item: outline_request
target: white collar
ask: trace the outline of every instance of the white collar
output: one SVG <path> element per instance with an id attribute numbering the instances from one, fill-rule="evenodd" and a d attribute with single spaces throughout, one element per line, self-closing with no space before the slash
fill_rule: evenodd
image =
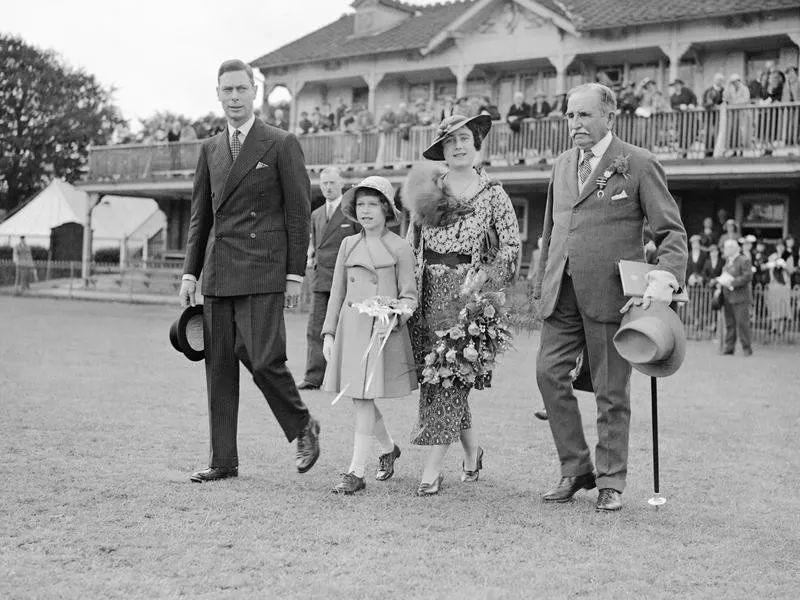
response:
<path id="1" fill-rule="evenodd" d="M 243 124 L 237 128 L 233 126 L 228 121 L 228 135 L 230 139 L 232 137 L 235 130 L 238 129 L 241 135 L 242 142 L 247 136 L 255 121 L 255 116 L 253 113 L 248 120 Z"/>
<path id="2" fill-rule="evenodd" d="M 334 210 L 340 206 L 342 198 L 341 194 L 339 197 L 332 201 L 328 201 L 326 198 L 326 207 L 329 206 L 333 207 L 333 211 Z"/>
<path id="3" fill-rule="evenodd" d="M 590 149 L 594 157 L 598 159 L 602 157 L 607 150 L 613 140 L 613 136 L 610 130 L 607 134 Z M 580 155 L 580 160 L 583 161 L 584 150 L 581 150 Z"/>

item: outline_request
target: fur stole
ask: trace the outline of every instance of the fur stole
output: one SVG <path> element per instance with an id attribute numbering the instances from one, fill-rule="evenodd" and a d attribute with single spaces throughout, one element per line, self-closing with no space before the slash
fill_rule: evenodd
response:
<path id="1" fill-rule="evenodd" d="M 473 208 L 460 202 L 455 198 L 446 193 L 442 178 L 445 172 L 442 168 L 436 165 L 422 163 L 411 168 L 402 187 L 402 202 L 412 215 L 413 222 L 417 225 L 427 227 L 442 227 L 452 224 L 464 216 L 473 212 Z"/>

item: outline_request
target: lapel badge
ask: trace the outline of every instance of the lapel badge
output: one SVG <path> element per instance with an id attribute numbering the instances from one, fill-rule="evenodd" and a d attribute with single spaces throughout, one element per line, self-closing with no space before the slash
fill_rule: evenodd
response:
<path id="1" fill-rule="evenodd" d="M 602 175 L 596 179 L 596 186 L 600 189 L 597 193 L 597 197 L 601 199 L 605 196 L 604 189 L 606 187 L 608 180 L 613 174 L 613 170 L 605 170 Z"/>

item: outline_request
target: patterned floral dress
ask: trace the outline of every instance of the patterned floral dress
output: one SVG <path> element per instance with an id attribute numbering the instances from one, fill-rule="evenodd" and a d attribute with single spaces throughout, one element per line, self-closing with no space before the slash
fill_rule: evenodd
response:
<path id="1" fill-rule="evenodd" d="M 420 296 L 419 309 L 410 323 L 411 336 L 416 365 L 423 365 L 425 355 L 430 352 L 436 339 L 433 331 L 452 318 L 454 303 L 458 303 L 461 287 L 470 271 L 487 270 L 494 275 L 482 289 L 502 287 L 513 275 L 520 247 L 518 222 L 510 199 L 499 183 L 491 180 L 485 172 L 481 170 L 478 184 L 456 199 L 462 207 L 469 208 L 469 212 L 452 223 L 442 226 L 410 227 L 409 234 L 417 263 L 417 279 Z M 423 383 L 421 386 L 418 421 L 410 442 L 419 445 L 436 445 L 449 444 L 459 441 L 461 431 L 472 427 L 468 396 L 471 388 L 456 386 L 445 388 L 440 385 Z M 471 256 L 471 262 L 452 266 L 441 264 L 427 264 L 423 257 L 425 249 L 441 254 L 454 253 Z M 475 382 L 477 389 L 491 386 L 491 375 Z M 487 260 L 486 240 L 490 237 L 496 240 Z M 447 191 L 447 173 L 440 179 L 440 187 Z"/>

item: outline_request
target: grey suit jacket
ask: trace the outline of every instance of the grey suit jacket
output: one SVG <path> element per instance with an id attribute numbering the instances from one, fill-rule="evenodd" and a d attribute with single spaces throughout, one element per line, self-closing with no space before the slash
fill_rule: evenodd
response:
<path id="1" fill-rule="evenodd" d="M 301 148 L 295 136 L 256 119 L 234 164 L 230 150 L 227 129 L 203 143 L 195 175 L 184 272 L 198 276 L 203 273 L 202 294 L 212 296 L 229 296 L 285 292 L 287 274 L 304 275 L 309 237 L 310 185 Z"/>
<path id="2" fill-rule="evenodd" d="M 340 245 L 344 238 L 358 233 L 361 229 L 360 225 L 350 220 L 343 215 L 340 204 L 328 222 L 326 219 L 326 205 L 324 204 L 311 213 L 311 246 L 314 252 L 313 259 L 314 270 L 311 289 L 315 292 L 331 292 L 332 279 Z"/>
<path id="3" fill-rule="evenodd" d="M 722 287 L 722 292 L 725 298 L 730 304 L 747 303 L 752 304 L 752 296 L 751 285 L 753 277 L 752 268 L 752 264 L 749 258 L 742 254 L 738 254 L 734 259 L 730 265 L 727 260 L 723 260 L 723 272 L 726 272 L 733 276 L 732 289 L 726 287 Z"/>
<path id="4" fill-rule="evenodd" d="M 581 193 L 578 189 L 577 172 L 579 149 L 573 148 L 560 155 L 556 160 L 549 185 L 543 231 L 542 251 L 534 284 L 534 296 L 541 299 L 541 317 L 545 319 L 552 315 L 556 305 L 567 260 L 578 302 L 584 314 L 593 320 L 611 323 L 621 321 L 620 308 L 627 302 L 622 290 L 618 267 L 619 260 L 645 261 L 642 236 L 645 218 L 654 234 L 654 240 L 658 249 L 656 262 L 660 268 L 673 274 L 682 287 L 684 283 L 688 252 L 686 235 L 676 203 L 668 189 L 664 171 L 653 155 L 644 149 L 625 143 L 615 137 Z M 629 156 L 629 177 L 615 173 L 608 179 L 603 198 L 598 198 L 596 182 L 617 156 Z M 611 199 L 624 193 L 627 197 Z"/>

